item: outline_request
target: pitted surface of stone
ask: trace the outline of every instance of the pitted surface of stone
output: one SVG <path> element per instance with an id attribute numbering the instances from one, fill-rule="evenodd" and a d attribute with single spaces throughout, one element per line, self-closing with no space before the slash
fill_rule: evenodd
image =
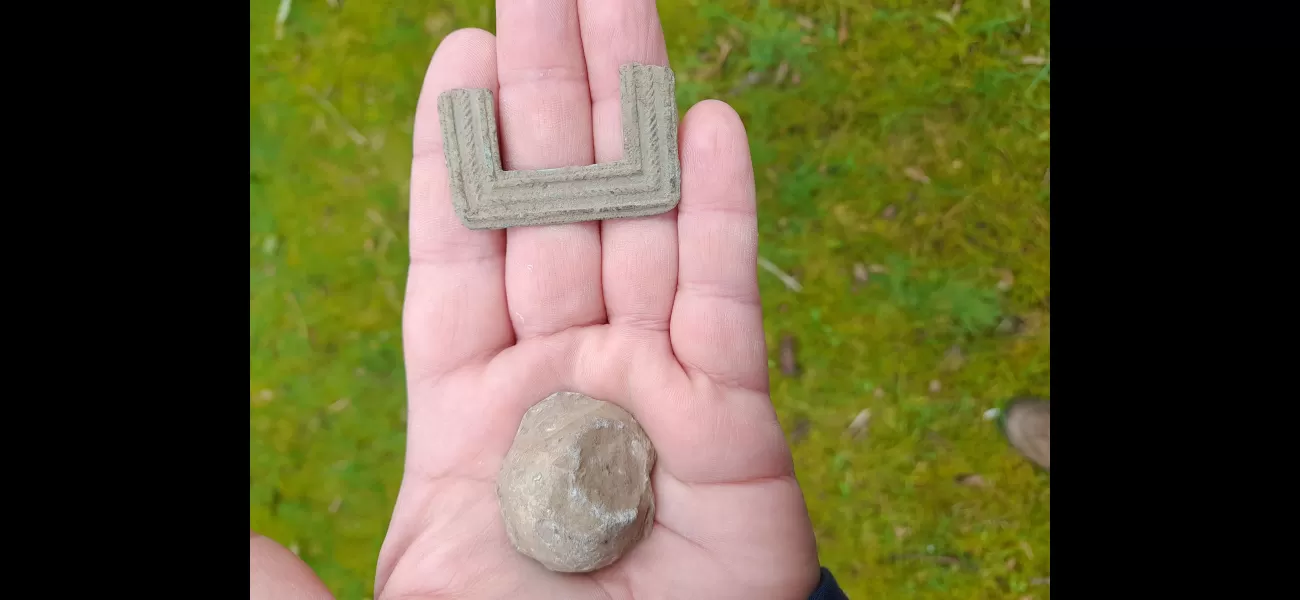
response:
<path id="1" fill-rule="evenodd" d="M 630 414 L 618 406 L 577 393 L 560 391 L 544 399 L 525 414 L 499 474 L 497 493 L 508 536 L 515 548 L 555 572 L 589 572 L 612 564 L 652 530 L 654 518 L 654 501 L 650 477 L 657 456 L 646 434 Z"/>
<path id="2" fill-rule="evenodd" d="M 680 199 L 680 169 L 677 138 L 678 115 L 675 99 L 675 78 L 671 68 L 651 65 L 629 64 L 619 67 L 623 141 L 623 158 L 616 162 L 574 167 L 525 171 L 504 171 L 501 164 L 493 95 L 487 89 L 454 89 L 443 92 L 437 101 L 452 200 L 458 217 L 469 229 L 492 229 L 654 215 L 672 210 Z"/>

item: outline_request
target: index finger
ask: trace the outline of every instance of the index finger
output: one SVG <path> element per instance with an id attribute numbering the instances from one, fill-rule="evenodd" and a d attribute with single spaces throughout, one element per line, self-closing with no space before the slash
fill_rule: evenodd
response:
<path id="1" fill-rule="evenodd" d="M 502 231 L 473 231 L 465 228 L 455 215 L 451 201 L 437 103 L 440 92 L 456 88 L 496 88 L 495 38 L 484 30 L 462 29 L 449 34 L 439 45 L 426 73 L 415 117 L 410 198 L 410 263 L 404 307 L 403 332 L 408 380 L 413 383 L 430 380 L 476 360 L 485 360 L 515 341 L 506 310 L 504 275 L 505 240 Z M 412 400 L 422 398 L 418 386 L 412 386 Z"/>

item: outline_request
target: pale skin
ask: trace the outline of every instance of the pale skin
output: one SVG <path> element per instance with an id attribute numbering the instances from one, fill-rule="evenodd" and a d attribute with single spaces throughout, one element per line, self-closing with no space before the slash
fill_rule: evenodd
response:
<path id="1" fill-rule="evenodd" d="M 757 228 L 754 182 L 744 125 L 727 104 L 709 100 L 690 108 L 680 124 L 681 202 L 676 210 L 654 217 L 492 231 L 468 231 L 452 212 L 437 111 L 438 93 L 453 88 L 489 88 L 497 99 L 504 168 L 535 169 L 609 162 L 621 158 L 618 66 L 630 62 L 668 66 L 664 37 L 653 0 L 497 0 L 497 36 L 481 30 L 460 30 L 443 39 L 428 68 L 415 119 L 410 206 L 410 263 L 403 320 L 408 396 L 408 437 L 404 477 L 377 567 L 374 598 L 498 598 L 581 599 L 724 598 L 805 599 L 820 578 L 815 541 L 788 447 L 769 398 L 766 352 L 756 272 Z M 617 563 L 589 575 L 557 575 L 515 551 L 506 537 L 495 494 L 496 475 L 525 410 L 554 391 L 579 391 L 623 406 L 642 424 L 660 456 L 652 477 L 657 509 L 651 534 Z M 253 533 L 250 544 L 251 598 L 328 598 L 330 594 L 307 566 L 277 543 Z"/>

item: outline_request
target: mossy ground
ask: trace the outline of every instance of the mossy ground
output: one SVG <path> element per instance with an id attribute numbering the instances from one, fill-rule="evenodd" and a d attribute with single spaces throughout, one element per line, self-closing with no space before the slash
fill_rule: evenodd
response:
<path id="1" fill-rule="evenodd" d="M 819 540 L 821 556 L 853 598 L 1049 598 L 1050 481 L 1011 451 L 984 413 L 1018 394 L 1050 395 L 1050 62 L 1049 1 L 1019 0 L 975 2 L 880 0 L 661 0 L 660 7 L 683 111 L 700 98 L 722 98 L 739 110 L 749 131 L 759 192 L 762 257 L 803 284 L 796 293 L 767 271 L 760 272 L 771 360 L 773 400 L 790 437 Z M 494 27 L 489 2 L 294 2 L 277 37 L 277 0 L 250 2 L 250 526 L 298 551 L 341 600 L 370 597 L 377 554 L 399 485 L 404 448 L 404 384 L 400 340 L 400 311 L 407 260 L 405 225 L 412 117 L 427 62 L 442 36 L 460 26 Z M 864 437 L 845 430 L 862 410 L 871 411 Z"/>

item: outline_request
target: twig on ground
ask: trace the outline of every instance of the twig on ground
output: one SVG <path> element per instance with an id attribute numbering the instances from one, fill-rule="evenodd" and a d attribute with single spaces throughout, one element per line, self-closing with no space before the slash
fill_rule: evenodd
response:
<path id="1" fill-rule="evenodd" d="M 280 0 L 276 15 L 275 26 L 275 39 L 280 40 L 283 36 L 283 28 L 291 10 L 292 0 Z"/>
<path id="2" fill-rule="evenodd" d="M 914 166 L 910 166 L 903 169 L 903 173 L 907 178 L 919 183 L 926 184 L 931 183 L 931 180 L 920 167 Z"/>
<path id="3" fill-rule="evenodd" d="M 760 256 L 758 259 L 758 265 L 775 276 L 789 289 L 795 292 L 802 292 L 802 285 L 793 277 L 785 272 L 768 260 Z"/>
<path id="4" fill-rule="evenodd" d="M 700 71 L 698 78 L 702 80 L 710 79 L 720 74 L 733 47 L 731 40 L 725 37 L 721 37 L 717 40 L 718 52 L 717 58 Z"/>
<path id="5" fill-rule="evenodd" d="M 285 297 L 288 303 L 292 307 L 296 317 L 296 325 L 299 333 L 302 337 L 310 342 L 311 340 L 310 330 L 306 322 L 305 314 L 300 304 L 297 299 L 296 295 L 291 292 L 286 292 Z"/>
<path id="6" fill-rule="evenodd" d="M 369 145 L 369 139 L 350 124 L 337 108 L 313 88 L 309 86 L 303 86 L 303 91 L 313 97 L 317 102 L 324 109 L 344 127 L 346 132 L 353 142 L 361 146 Z"/>
<path id="7" fill-rule="evenodd" d="M 869 409 L 863 409 L 854 418 L 846 430 L 846 434 L 855 439 L 860 439 L 866 436 L 867 428 L 870 421 L 871 414 Z"/>

